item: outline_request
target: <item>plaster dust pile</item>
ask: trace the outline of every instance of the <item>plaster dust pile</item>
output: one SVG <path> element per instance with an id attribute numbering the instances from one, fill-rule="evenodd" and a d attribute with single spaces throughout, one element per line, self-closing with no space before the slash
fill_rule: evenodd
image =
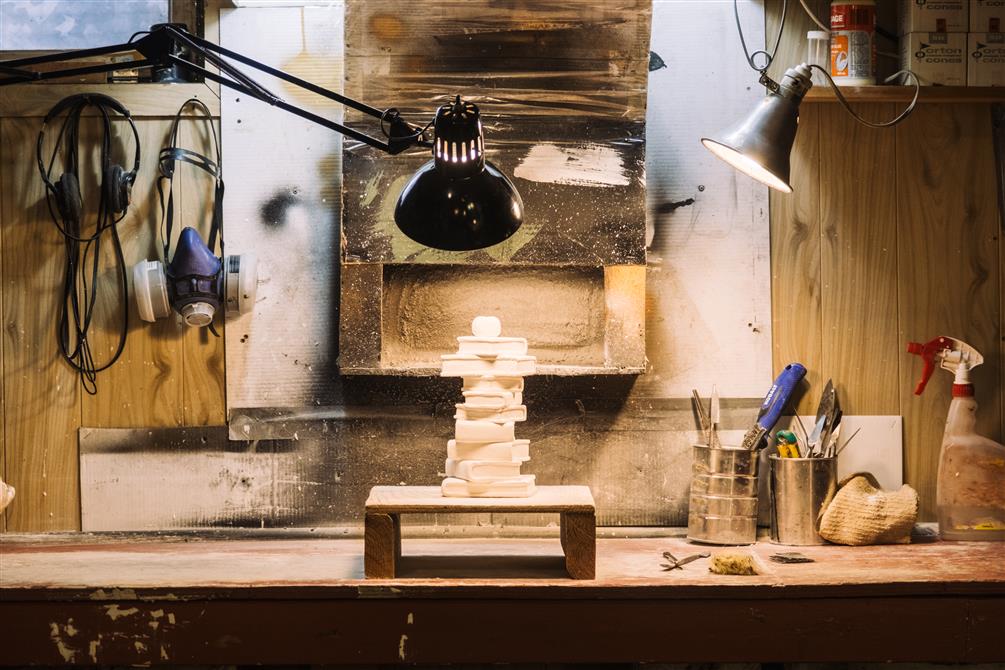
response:
<path id="1" fill-rule="evenodd" d="M 527 354 L 526 338 L 501 337 L 501 324 L 498 318 L 479 316 L 472 321 L 472 335 L 458 337 L 458 353 L 442 355 L 442 377 L 462 377 L 464 402 L 456 405 L 455 439 L 449 441 L 445 470 L 447 476 L 441 484 L 442 495 L 449 497 L 530 497 L 535 491 L 535 476 L 520 474 L 521 465 L 529 459 L 529 440 L 515 439 L 515 423 L 526 420 L 526 407 L 523 403 L 524 376 L 535 374 L 536 358 Z"/>

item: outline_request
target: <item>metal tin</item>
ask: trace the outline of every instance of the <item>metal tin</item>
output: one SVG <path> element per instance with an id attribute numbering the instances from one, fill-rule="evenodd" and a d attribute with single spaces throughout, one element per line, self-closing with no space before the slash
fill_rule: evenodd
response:
<path id="1" fill-rule="evenodd" d="M 781 458 L 773 454 L 770 458 L 771 542 L 789 545 L 818 545 L 827 543 L 818 534 L 821 515 L 836 493 L 837 485 L 837 458 Z"/>
<path id="2" fill-rule="evenodd" d="M 757 484 L 758 452 L 731 446 L 713 447 L 703 444 L 695 444 L 693 448 L 693 457 L 687 537 L 693 541 L 711 544 L 730 545 L 750 544 L 756 541 L 757 521 Z"/>

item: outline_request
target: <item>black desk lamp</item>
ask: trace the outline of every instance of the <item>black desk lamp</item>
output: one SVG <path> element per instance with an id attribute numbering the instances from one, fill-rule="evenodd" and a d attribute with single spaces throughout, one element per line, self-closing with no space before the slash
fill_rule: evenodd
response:
<path id="1" fill-rule="evenodd" d="M 261 63 L 189 33 L 182 24 L 156 24 L 141 37 L 123 44 L 64 52 L 0 62 L 0 86 L 126 69 L 152 69 L 156 80 L 159 73 L 191 72 L 393 155 L 416 145 L 433 148 L 433 159 L 419 169 L 401 192 L 395 211 L 395 222 L 405 235 L 426 246 L 451 251 L 477 250 L 504 241 L 520 227 L 523 219 L 523 202 L 511 181 L 484 157 L 484 139 L 477 106 L 460 98 L 439 108 L 435 119 L 420 129 L 407 124 L 396 109 L 380 110 Z M 379 139 L 317 115 L 282 100 L 229 63 L 221 55 L 378 119 L 385 139 Z M 134 52 L 143 58 L 42 72 L 24 69 L 35 65 Z M 197 54 L 221 70 L 218 74 L 186 59 L 184 54 Z M 432 139 L 426 137 L 431 126 Z"/>

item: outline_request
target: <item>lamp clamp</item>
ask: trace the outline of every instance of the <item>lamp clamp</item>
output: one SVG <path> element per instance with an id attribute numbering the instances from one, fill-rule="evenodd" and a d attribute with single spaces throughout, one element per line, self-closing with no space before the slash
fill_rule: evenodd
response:
<path id="1" fill-rule="evenodd" d="M 759 79 L 759 83 L 772 93 L 779 93 L 780 85 L 768 76 L 766 71 L 761 71 Z"/>

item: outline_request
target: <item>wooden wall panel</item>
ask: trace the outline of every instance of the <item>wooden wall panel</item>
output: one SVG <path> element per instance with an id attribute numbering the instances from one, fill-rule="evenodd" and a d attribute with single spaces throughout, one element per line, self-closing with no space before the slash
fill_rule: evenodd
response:
<path id="1" fill-rule="evenodd" d="M 50 222 L 45 203 L 45 193 L 35 161 L 23 159 L 33 156 L 40 119 L 5 119 L 0 140 L 6 148 L 3 175 L 3 323 L 6 472 L 9 483 L 17 488 L 17 496 L 7 511 L 8 530 L 70 530 L 79 528 L 77 429 L 80 424 L 80 389 L 76 375 L 58 356 L 56 344 L 56 311 L 63 281 L 64 259 L 62 238 Z M 54 140 L 52 133 L 46 138 L 49 148 Z"/>
<path id="2" fill-rule="evenodd" d="M 942 334 L 962 338 L 984 354 L 986 363 L 973 374 L 979 404 L 978 431 L 1000 440 L 1001 390 L 996 372 L 1000 369 L 1000 301 L 999 228 L 990 112 L 988 105 L 923 106 L 897 130 L 897 174 L 899 263 L 899 318 L 902 347 L 907 340 L 923 342 Z M 901 354 L 900 384 L 901 410 L 905 417 L 906 480 L 920 491 L 923 517 L 932 518 L 940 443 L 950 399 L 951 381 L 947 372 L 937 370 L 922 398 L 911 394 L 922 369 L 916 358 Z"/>
<path id="3" fill-rule="evenodd" d="M 182 388 L 183 425 L 225 425 L 224 339 L 225 319 L 218 318 L 215 325 L 221 337 L 216 337 L 206 329 L 183 328 L 181 341 L 182 353 L 180 358 L 182 369 L 180 380 Z M 184 225 L 196 227 L 208 241 L 214 198 L 214 181 L 207 173 L 193 166 L 179 164 L 175 181 L 179 188 L 181 218 L 176 221 L 175 229 L 179 233 Z M 215 161 L 215 149 L 208 125 L 204 121 L 180 123 L 179 146 L 201 153 Z M 225 251 L 236 254 L 242 253 L 240 247 Z M 219 140 L 219 123 L 215 122 L 218 142 Z"/>
<path id="4" fill-rule="evenodd" d="M 886 415 L 899 413 L 899 383 L 894 373 L 901 358 L 897 321 L 897 195 L 890 176 L 896 174 L 896 133 L 889 129 L 872 129 L 858 122 L 838 105 L 826 105 L 820 111 L 820 149 L 817 178 L 819 202 L 822 300 L 821 321 L 822 352 L 820 382 L 832 377 L 839 391 L 842 408 L 848 414 Z M 893 106 L 871 105 L 857 108 L 865 118 L 876 122 L 894 116 Z M 815 402 L 824 387 L 818 386 L 811 395 Z"/>
<path id="5" fill-rule="evenodd" d="M 2 259 L 0 301 L 3 323 L 3 477 L 17 489 L 17 496 L 6 512 L 6 528 L 12 532 L 79 529 L 77 428 L 82 427 L 140 427 L 224 424 L 223 341 L 211 335 L 185 328 L 173 317 L 149 325 L 138 318 L 130 291 L 129 339 L 120 360 L 98 376 L 98 394 L 92 397 L 82 393 L 76 376 L 58 354 L 55 336 L 56 313 L 63 280 L 63 247 L 46 209 L 43 186 L 32 158 L 41 118 L 30 116 L 23 118 L 4 117 L 0 123 L 0 141 L 5 149 L 0 160 L 0 210 Z M 174 108 L 157 108 L 157 116 L 136 118 L 143 148 L 142 163 L 129 213 L 119 225 L 127 269 L 140 260 L 158 258 L 160 210 L 155 187 L 157 151 L 163 145 Z M 109 258 L 103 266 L 95 324 L 90 334 L 97 359 L 105 361 L 117 342 L 118 297 L 114 290 L 116 280 Z M 195 187 L 186 195 L 188 176 L 175 181 L 179 223 L 194 220 L 208 205 L 204 193 Z M 127 123 L 116 121 L 116 135 L 127 139 L 125 149 L 118 143 L 112 152 L 116 160 L 130 162 L 132 146 Z M 93 208 L 96 175 L 83 167 L 85 200 Z M 83 125 L 83 147 L 88 147 L 98 128 L 90 120 Z M 66 90 L 54 88 L 49 102 L 36 101 L 40 111 L 46 111 Z M 91 157 L 92 170 L 97 160 L 89 148 L 82 152 Z"/>
<path id="6" fill-rule="evenodd" d="M 799 135 L 792 155 L 794 194 L 771 196 L 774 347 L 775 367 L 797 358 L 820 369 L 813 391 L 802 399 L 799 411 L 813 414 L 819 394 L 817 381 L 832 377 L 841 390 L 845 412 L 904 415 L 906 480 L 921 494 L 921 520 L 934 520 L 936 475 L 942 434 L 949 402 L 950 380 L 939 371 L 922 399 L 912 395 L 922 365 L 905 351 L 907 340 L 926 340 L 941 334 L 962 337 L 982 350 L 987 362 L 975 375 L 981 407 L 981 431 L 999 441 L 1005 432 L 1003 419 L 1002 316 L 1005 306 L 1001 276 L 1003 258 L 994 160 L 989 105 L 921 104 L 910 119 L 895 129 L 874 130 L 858 125 L 838 105 L 803 105 Z M 798 5 L 790 2 L 786 31 L 771 73 L 778 77 L 788 66 L 806 59 L 805 31 L 815 28 Z M 890 118 L 901 106 L 859 104 L 855 109 L 872 119 Z M 782 0 L 765 0 L 767 39 L 774 37 Z M 808 4 L 823 19 L 829 13 L 827 0 L 810 0 Z M 802 222 L 808 227 L 806 248 L 797 247 Z M 796 324 L 788 315 L 800 304 L 804 318 Z M 814 259 L 819 257 L 819 280 L 814 281 Z M 880 12 L 879 22 L 890 22 L 889 12 Z"/>
<path id="7" fill-rule="evenodd" d="M 129 335 L 121 357 L 113 366 L 97 375 L 97 395 L 82 395 L 81 425 L 96 427 L 134 427 L 182 424 L 181 348 L 179 340 L 182 328 L 173 317 L 150 324 L 140 319 L 130 293 Z M 141 144 L 141 168 L 134 186 L 134 205 L 119 225 L 127 274 L 131 272 L 131 266 L 140 260 L 157 258 L 157 230 L 159 223 L 159 207 L 156 196 L 157 150 L 163 145 L 168 121 L 141 118 L 137 123 Z M 121 306 L 112 254 L 107 248 L 92 338 L 96 360 L 103 362 L 109 360 L 118 341 L 118 328 Z M 93 159 L 84 184 L 85 202 L 96 208 L 97 185 L 92 181 L 97 169 L 97 152 L 87 148 L 87 154 Z M 132 144 L 128 123 L 116 122 L 116 137 L 130 137 L 123 152 L 121 145 L 113 154 L 113 160 L 132 161 Z M 101 140 L 95 124 L 88 124 L 89 133 L 82 146 L 93 147 Z"/>
<path id="8" fill-rule="evenodd" d="M 770 191 L 773 361 L 776 370 L 793 361 L 803 362 L 807 369 L 806 381 L 797 404 L 799 414 L 815 415 L 817 399 L 812 389 L 820 389 L 824 365 L 822 338 L 820 245 L 821 229 L 817 183 L 820 158 L 820 108 L 804 109 L 800 119 L 800 126 L 792 156 L 792 195 Z"/>
<path id="9" fill-rule="evenodd" d="M 6 377 L 2 374 L 4 357 L 3 353 L 4 349 L 2 337 L 0 337 L 0 481 L 6 482 L 6 462 L 5 439 L 3 427 L 5 415 L 5 399 Z M 0 282 L 2 282 L 3 274 L 3 238 L 5 210 L 3 206 L 4 194 L 2 187 L 4 183 L 3 178 L 8 152 L 4 140 L 4 120 L 0 117 Z M 0 330 L 6 322 L 3 318 L 3 287 L 0 283 Z M 0 534 L 6 530 L 6 511 L 1 511 L 0 516 Z"/>
<path id="10" fill-rule="evenodd" d="M 462 253 L 431 250 L 408 240 L 393 223 L 393 211 L 402 186 L 431 156 L 429 149 L 413 149 L 390 160 L 381 152 L 350 140 L 343 145 L 343 261 L 381 263 L 631 265 L 645 264 L 645 131 L 651 0 L 540 0 L 533 2 L 482 0 L 430 0 L 420 3 L 347 1 L 345 16 L 345 94 L 380 109 L 397 107 L 409 121 L 424 126 L 438 107 L 460 94 L 479 105 L 485 130 L 486 157 L 514 180 L 525 207 L 525 224 L 507 241 L 488 249 Z M 347 125 L 370 135 L 381 135 L 374 119 L 348 109 Z"/>

